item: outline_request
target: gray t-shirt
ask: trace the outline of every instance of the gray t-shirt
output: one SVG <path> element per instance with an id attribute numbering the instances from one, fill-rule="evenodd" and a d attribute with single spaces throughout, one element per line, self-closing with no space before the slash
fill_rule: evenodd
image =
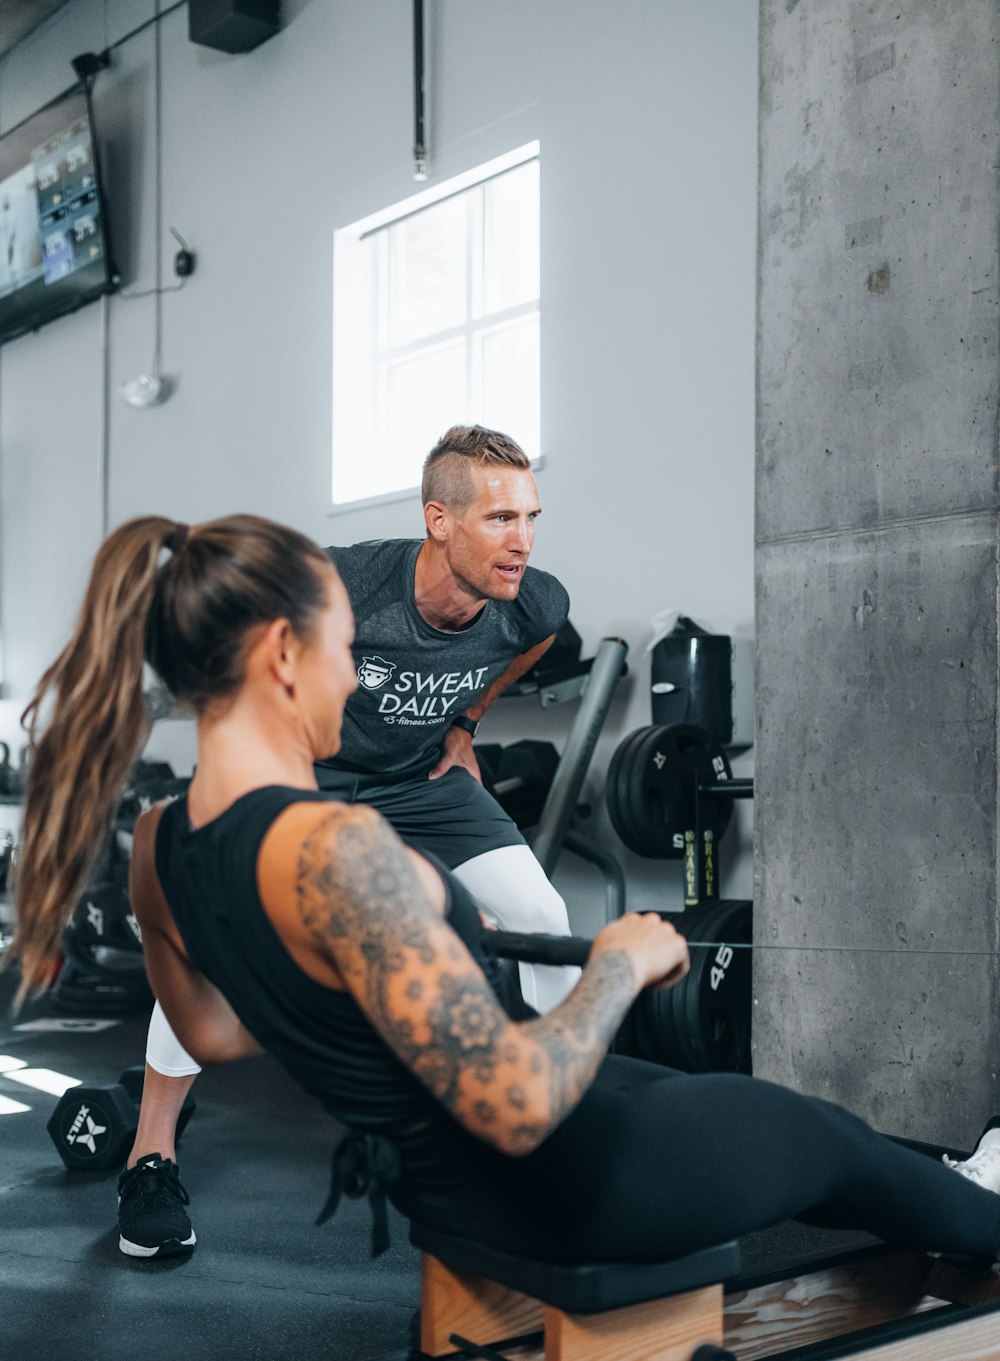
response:
<path id="1" fill-rule="evenodd" d="M 568 593 L 553 576 L 528 566 L 524 573 L 517 598 L 511 601 L 490 600 L 470 626 L 456 633 L 437 630 L 424 620 L 414 604 L 414 571 L 422 540 L 378 540 L 327 550 L 345 585 L 355 614 L 356 636 L 353 649 L 359 686 L 346 705 L 340 753 L 321 764 L 338 770 L 408 776 L 428 772 L 438 761 L 446 729 L 516 658 L 556 632 L 568 617 Z"/>

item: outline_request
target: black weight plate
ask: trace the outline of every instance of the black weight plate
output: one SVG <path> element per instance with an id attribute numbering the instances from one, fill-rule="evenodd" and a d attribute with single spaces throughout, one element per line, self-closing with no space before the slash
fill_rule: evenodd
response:
<path id="1" fill-rule="evenodd" d="M 729 797 L 702 794 L 700 801 L 702 818 L 702 831 L 708 826 L 714 831 L 716 843 L 722 838 L 728 829 L 734 811 L 734 800 Z M 715 742 L 711 757 L 710 773 L 714 782 L 723 783 L 732 779 L 732 768 L 727 755 L 722 745 Z"/>
<path id="2" fill-rule="evenodd" d="M 660 822 L 671 845 L 695 823 L 694 774 L 703 780 L 731 779 L 731 768 L 723 748 L 708 732 L 693 725 L 662 727 L 655 739 L 652 734 L 645 749 L 649 754 L 642 768 L 645 796 Z M 732 814 L 732 800 L 702 795 L 700 801 L 700 833 L 711 830 L 717 843 L 727 830 Z M 684 825 L 671 825 L 671 802 L 679 791 L 690 812 L 679 821 Z M 673 769 L 684 772 L 682 780 L 677 779 Z"/>
<path id="3" fill-rule="evenodd" d="M 723 921 L 717 928 L 720 944 L 707 971 L 710 979 L 718 979 L 718 988 L 703 988 L 697 1011 L 698 1023 L 690 1031 L 697 1039 L 694 1048 L 701 1067 L 713 1072 L 751 1072 L 752 964 L 751 951 L 744 949 L 729 951 L 731 945 L 751 946 L 751 916 L 748 910 L 742 919 Z M 688 1008 L 688 1017 L 694 1014 L 694 1002 Z"/>
<path id="4" fill-rule="evenodd" d="M 681 1040 L 674 1017 L 674 999 L 678 989 L 684 986 L 684 980 L 668 989 L 647 989 L 641 994 L 635 1009 L 635 1026 L 636 1042 L 642 1056 L 669 1067 L 685 1069 L 690 1067 L 681 1047 Z M 684 935 L 686 917 L 681 914 L 664 915 Z"/>
<path id="5" fill-rule="evenodd" d="M 627 800 L 627 796 L 631 781 L 630 753 L 649 730 L 647 726 L 636 730 L 623 739 L 613 756 L 609 767 L 605 789 L 606 802 L 612 823 L 617 833 L 626 846 L 634 850 L 638 839 L 638 834 L 631 820 Z"/>
<path id="6" fill-rule="evenodd" d="M 637 853 L 641 853 L 641 832 L 634 818 L 631 801 L 629 794 L 634 777 L 634 768 L 635 754 L 641 746 L 648 732 L 648 727 L 636 729 L 623 753 L 616 780 L 616 785 L 619 791 L 619 807 L 623 827 L 627 835 L 626 844 Z"/>
<path id="7" fill-rule="evenodd" d="M 706 731 L 693 725 L 657 725 L 649 728 L 632 755 L 630 788 L 627 796 L 633 824 L 639 832 L 642 854 L 659 858 L 683 858 L 683 834 L 695 826 L 695 778 L 706 780 L 730 777 L 730 766 L 721 745 Z M 701 832 L 711 829 L 717 841 L 724 834 L 732 814 L 732 800 L 701 798 Z"/>
<path id="8" fill-rule="evenodd" d="M 46 1126 L 56 1148 L 67 1167 L 76 1170 L 107 1170 L 123 1163 L 133 1140 L 137 1124 L 135 1107 L 124 1088 L 118 1084 L 103 1088 L 82 1086 L 68 1090 L 57 1104 Z"/>
<path id="9" fill-rule="evenodd" d="M 623 787 L 619 773 L 624 756 L 637 734 L 633 732 L 628 734 L 619 744 L 612 756 L 605 781 L 605 801 L 612 824 L 621 839 L 625 841 L 620 794 Z"/>
<path id="10" fill-rule="evenodd" d="M 621 750 L 621 759 L 613 771 L 609 770 L 608 786 L 609 796 L 615 799 L 623 829 L 622 838 L 631 849 L 638 854 L 663 858 L 677 858 L 683 855 L 683 850 L 679 850 L 670 843 L 664 846 L 662 837 L 656 836 L 653 845 L 646 824 L 647 818 L 642 789 L 643 784 L 640 752 L 659 729 L 650 725 L 635 731 L 627 747 Z"/>
<path id="11" fill-rule="evenodd" d="M 683 840 L 679 846 L 675 843 L 675 834 L 694 824 L 694 798 L 689 798 L 691 812 L 690 821 L 686 823 L 676 810 L 677 793 L 686 787 L 674 780 L 669 788 L 673 796 L 673 807 L 664 806 L 660 790 L 661 780 L 651 789 L 648 774 L 651 767 L 656 772 L 656 761 L 660 760 L 673 771 L 680 765 L 676 750 L 676 735 L 672 729 L 651 724 L 632 753 L 629 783 L 626 798 L 632 823 L 637 833 L 637 849 L 640 854 L 657 858 L 682 859 L 684 854 Z"/>
<path id="12" fill-rule="evenodd" d="M 642 994 L 640 994 L 624 1017 L 617 1030 L 609 1048 L 609 1053 L 634 1057 L 642 1057 L 642 1052 L 637 1041 L 636 1022 Z"/>
<path id="13" fill-rule="evenodd" d="M 752 951 L 748 949 L 730 949 L 731 945 L 752 945 L 752 903 L 742 900 L 719 900 L 704 912 L 695 913 L 689 929 L 692 938 L 713 942 L 711 948 L 696 948 L 692 953 L 692 967 L 683 984 L 683 1020 L 677 1015 L 678 1022 L 682 1024 L 684 1045 L 691 1053 L 695 1071 L 751 1072 Z"/>
<path id="14" fill-rule="evenodd" d="M 670 991 L 669 998 L 670 1008 L 668 1022 L 673 1032 L 677 1067 L 689 1072 L 698 1071 L 698 1059 L 688 1034 L 688 999 L 692 973 L 696 972 L 697 958 L 701 952 L 699 947 L 691 952 L 691 966 L 686 977 Z M 712 908 L 707 911 L 686 911 L 679 923 L 679 928 L 687 939 L 704 940 L 701 928 Z"/>
<path id="15" fill-rule="evenodd" d="M 640 993 L 633 1006 L 632 1027 L 637 1056 L 659 1063 L 665 1062 L 663 1056 L 667 1041 L 661 1038 L 662 1033 L 660 1025 L 660 991 L 646 989 Z"/>
<path id="16" fill-rule="evenodd" d="M 686 910 L 683 929 L 687 939 L 708 943 L 707 948 L 699 944 L 690 951 L 691 965 L 688 975 L 674 992 L 672 1021 L 678 1031 L 678 1042 L 684 1069 L 689 1072 L 704 1071 L 704 1048 L 698 1035 L 694 1033 L 698 1023 L 699 998 L 706 979 L 706 963 L 720 948 L 714 930 L 720 907 L 726 905 L 717 899 Z"/>
<path id="17" fill-rule="evenodd" d="M 672 1007 L 672 995 L 675 989 L 646 989 L 641 995 L 635 1010 L 634 1029 L 636 1046 L 641 1057 L 676 1069 L 684 1066 L 678 1049 Z"/>
<path id="18" fill-rule="evenodd" d="M 612 759 L 607 780 L 607 794 L 608 810 L 616 831 L 630 850 L 640 855 L 645 855 L 639 830 L 634 820 L 629 795 L 634 776 L 633 771 L 634 754 L 649 733 L 649 727 L 635 729 L 622 743 Z"/>

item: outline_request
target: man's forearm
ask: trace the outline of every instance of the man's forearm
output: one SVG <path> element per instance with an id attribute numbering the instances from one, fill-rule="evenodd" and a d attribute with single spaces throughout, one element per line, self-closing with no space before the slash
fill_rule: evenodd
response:
<path id="1" fill-rule="evenodd" d="M 475 722 L 479 722 L 492 704 L 498 697 L 536 664 L 556 639 L 554 633 L 530 650 L 518 656 L 494 682 L 464 711 L 466 716 Z"/>

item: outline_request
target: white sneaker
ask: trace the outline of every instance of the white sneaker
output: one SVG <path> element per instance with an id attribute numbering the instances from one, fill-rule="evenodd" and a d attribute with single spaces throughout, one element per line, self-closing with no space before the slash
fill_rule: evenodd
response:
<path id="1" fill-rule="evenodd" d="M 969 1159 L 963 1161 L 950 1158 L 945 1154 L 942 1160 L 947 1166 L 987 1189 L 1000 1194 L 1000 1128 L 991 1123 L 978 1143 L 976 1150 Z"/>

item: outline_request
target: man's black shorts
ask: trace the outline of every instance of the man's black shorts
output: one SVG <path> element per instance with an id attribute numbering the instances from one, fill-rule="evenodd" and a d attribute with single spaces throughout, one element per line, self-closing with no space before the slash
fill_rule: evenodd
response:
<path id="1" fill-rule="evenodd" d="M 317 764 L 316 775 L 321 788 L 342 802 L 368 804 L 384 815 L 402 839 L 416 849 L 433 854 L 453 869 L 474 857 L 505 846 L 526 844 L 517 827 L 491 794 L 465 770 L 455 767 L 433 781 L 423 775 L 392 780 L 382 775 L 356 775 Z"/>

